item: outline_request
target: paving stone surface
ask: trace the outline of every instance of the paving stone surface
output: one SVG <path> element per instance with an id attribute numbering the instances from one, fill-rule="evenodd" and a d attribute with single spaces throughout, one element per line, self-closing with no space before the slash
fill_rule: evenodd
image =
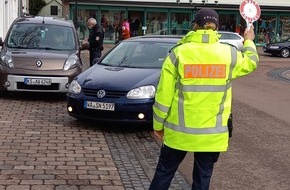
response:
<path id="1" fill-rule="evenodd" d="M 66 109 L 66 99 L 65 95 L 34 93 L 8 93 L 8 95 L 0 95 L 0 131 L 0 190 L 119 190 L 126 189 L 139 190 L 148 189 L 157 163 L 160 147 L 154 140 L 151 135 L 151 131 L 143 128 L 129 127 L 117 128 L 120 126 L 112 126 L 108 127 L 104 124 L 84 122 L 76 120 L 68 115 Z M 172 183 L 171 189 L 189 189 L 189 185 L 179 173 L 177 173 Z M 82 52 L 83 62 L 86 68 L 88 67 L 88 51 Z M 107 46 L 104 51 L 106 51 L 113 46 Z"/>

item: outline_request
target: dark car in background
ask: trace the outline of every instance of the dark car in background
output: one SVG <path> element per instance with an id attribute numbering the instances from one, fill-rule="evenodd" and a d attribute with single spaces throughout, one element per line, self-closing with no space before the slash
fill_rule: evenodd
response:
<path id="1" fill-rule="evenodd" d="M 284 58 L 289 57 L 290 53 L 290 38 L 287 39 L 280 42 L 270 43 L 265 44 L 263 48 L 263 52 L 271 54 L 275 56 L 280 56 Z"/>
<path id="2" fill-rule="evenodd" d="M 67 109 L 69 115 L 79 119 L 88 119 L 109 121 L 141 123 L 145 124 L 152 123 L 153 112 L 152 107 L 154 103 L 155 92 L 159 79 L 161 67 L 168 53 L 177 43 L 181 36 L 169 36 L 162 35 L 158 36 L 146 36 L 134 37 L 123 41 L 118 44 L 110 51 L 100 59 L 98 60 L 96 64 L 79 75 L 71 82 L 67 96 Z"/>
<path id="3" fill-rule="evenodd" d="M 69 84 L 75 77 L 82 72 L 82 64 L 80 56 L 80 46 L 76 30 L 73 23 L 71 21 L 48 17 L 42 17 L 27 16 L 18 18 L 12 23 L 4 41 L 0 37 L 0 46 L 2 46 L 0 61 L 0 91 L 20 91 L 43 92 L 54 92 L 63 93 L 67 92 Z"/>

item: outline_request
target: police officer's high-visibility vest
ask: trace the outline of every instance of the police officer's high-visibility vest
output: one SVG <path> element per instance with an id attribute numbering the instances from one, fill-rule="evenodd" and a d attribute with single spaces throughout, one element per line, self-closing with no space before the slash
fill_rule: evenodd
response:
<path id="1" fill-rule="evenodd" d="M 162 67 L 160 79 L 156 92 L 155 101 L 153 108 L 154 113 L 153 124 L 154 130 L 160 131 L 164 128 L 164 143 L 169 147 L 180 150 L 202 152 L 219 152 L 226 151 L 228 146 L 228 131 L 227 122 L 231 112 L 232 94 L 232 80 L 241 76 L 247 75 L 256 69 L 259 58 L 254 43 L 250 40 L 245 40 L 243 53 L 238 51 L 232 46 L 218 42 L 219 36 L 216 31 L 208 30 L 198 30 L 195 32 L 189 32 L 181 41 L 182 44 L 173 49 L 167 57 Z"/>

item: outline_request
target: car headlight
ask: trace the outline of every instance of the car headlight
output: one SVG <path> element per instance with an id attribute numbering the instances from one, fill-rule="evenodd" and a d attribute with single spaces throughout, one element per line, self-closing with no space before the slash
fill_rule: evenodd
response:
<path id="1" fill-rule="evenodd" d="M 127 95 L 127 98 L 130 99 L 141 99 L 150 98 L 154 98 L 155 94 L 155 87 L 151 85 L 149 86 L 144 86 L 130 90 Z"/>
<path id="2" fill-rule="evenodd" d="M 77 65 L 77 58 L 75 57 L 71 57 L 67 59 L 64 65 L 63 70 L 66 71 L 70 69 L 75 68 Z"/>
<path id="3" fill-rule="evenodd" d="M 275 46 L 273 45 L 268 48 L 273 49 L 279 49 L 281 47 L 277 46 Z"/>
<path id="4" fill-rule="evenodd" d="M 79 83 L 75 80 L 74 80 L 70 83 L 68 91 L 71 93 L 78 94 L 81 92 L 81 87 Z"/>
<path id="5" fill-rule="evenodd" d="M 1 59 L 7 67 L 12 68 L 14 68 L 14 65 L 12 57 L 8 54 L 5 54 L 1 56 Z"/>

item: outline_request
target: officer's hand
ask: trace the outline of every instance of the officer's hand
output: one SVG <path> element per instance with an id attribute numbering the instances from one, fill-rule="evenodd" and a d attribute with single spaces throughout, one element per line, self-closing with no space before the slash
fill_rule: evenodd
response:
<path id="1" fill-rule="evenodd" d="M 163 141 L 164 134 L 164 130 L 159 131 L 155 131 L 154 129 L 154 134 L 161 140 Z"/>
<path id="2" fill-rule="evenodd" d="M 254 26 L 252 25 L 251 24 L 250 28 L 246 28 L 244 32 L 244 40 L 252 40 L 252 42 L 255 38 L 254 30 Z"/>

